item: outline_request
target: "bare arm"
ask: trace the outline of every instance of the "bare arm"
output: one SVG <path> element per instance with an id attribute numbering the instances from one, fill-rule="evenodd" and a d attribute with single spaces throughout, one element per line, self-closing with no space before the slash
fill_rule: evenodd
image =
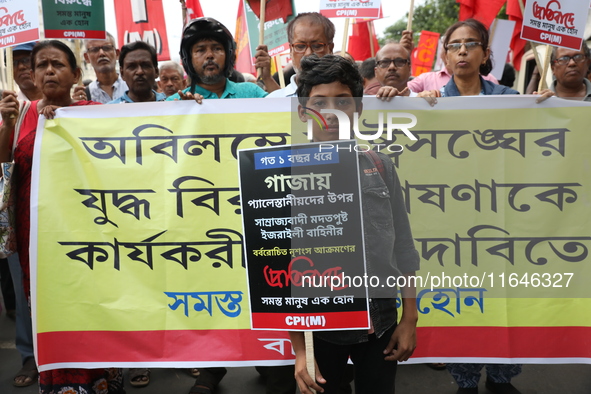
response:
<path id="1" fill-rule="evenodd" d="M 384 352 L 386 361 L 392 361 L 396 360 L 401 362 L 409 359 L 412 355 L 416 347 L 416 327 L 418 319 L 418 314 L 416 306 L 416 289 L 413 285 L 401 288 L 403 310 L 400 322 L 397 326 Z M 407 278 L 415 273 L 404 274 Z M 412 281 L 407 280 L 406 283 L 412 283 Z"/>

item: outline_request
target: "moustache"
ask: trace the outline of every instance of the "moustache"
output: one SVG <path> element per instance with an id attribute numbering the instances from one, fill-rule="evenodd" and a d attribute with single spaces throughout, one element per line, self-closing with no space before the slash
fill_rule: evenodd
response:
<path id="1" fill-rule="evenodd" d="M 214 66 L 219 69 L 221 67 L 215 61 L 209 60 L 202 66 L 203 70 L 208 67 L 210 66 Z"/>

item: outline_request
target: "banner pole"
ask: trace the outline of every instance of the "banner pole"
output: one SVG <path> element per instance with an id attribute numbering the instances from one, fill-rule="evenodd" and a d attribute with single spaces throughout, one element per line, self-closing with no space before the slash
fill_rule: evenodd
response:
<path id="1" fill-rule="evenodd" d="M 74 41 L 75 47 L 75 51 L 76 63 L 80 68 L 82 72 L 81 61 L 81 40 L 79 39 L 75 39 Z M 77 84 L 77 86 L 83 86 L 83 81 L 82 74 Z"/>
<path id="2" fill-rule="evenodd" d="M 260 3 L 260 11 L 259 32 L 259 45 L 264 45 L 264 33 L 265 15 L 265 11 L 266 1 L 265 0 L 261 0 Z M 257 78 L 261 78 L 263 72 L 262 68 L 257 68 Z"/>
<path id="3" fill-rule="evenodd" d="M 373 20 L 371 20 L 366 23 L 368 23 L 369 37 L 370 45 L 371 57 L 375 57 L 375 50 L 373 38 L 374 36 L 374 31 Z"/>
<path id="4" fill-rule="evenodd" d="M 343 37 L 341 53 L 341 56 L 344 57 L 346 53 L 346 51 L 348 35 L 349 28 L 350 18 L 346 18 L 345 23 Z"/>
<path id="5" fill-rule="evenodd" d="M 306 352 L 306 361 L 307 371 L 314 382 L 316 380 L 315 371 L 315 360 L 314 356 L 313 335 L 313 331 L 305 331 L 304 336 Z M 315 390 L 310 388 L 310 391 L 315 394 L 316 392 Z"/>
<path id="6" fill-rule="evenodd" d="M 14 77 L 13 64 L 13 51 L 12 47 L 8 47 L 7 49 L 6 47 L 6 64 L 7 68 L 6 70 L 7 86 L 7 90 L 14 91 L 14 80 L 13 75 Z"/>
<path id="7" fill-rule="evenodd" d="M 275 55 L 273 59 L 276 65 L 278 75 L 279 83 L 279 84 L 282 89 L 285 88 L 285 79 L 283 71 L 283 68 L 281 64 L 281 56 L 279 55 Z"/>
<path id="8" fill-rule="evenodd" d="M 547 88 L 546 81 L 546 77 L 549 70 L 550 60 L 552 49 L 550 45 L 546 45 L 546 53 L 544 58 L 543 71 L 541 74 L 541 76 L 537 91 L 539 92 L 542 90 Z"/>
<path id="9" fill-rule="evenodd" d="M 14 91 L 14 73 L 13 68 L 14 70 L 13 61 L 13 51 L 12 47 L 8 47 L 7 49 L 6 47 L 6 63 L 7 90 Z M 10 114 L 10 119 L 14 119 L 16 117 L 14 114 Z"/>
<path id="10" fill-rule="evenodd" d="M 412 31 L 412 22 L 414 14 L 414 0 L 411 0 L 410 3 L 409 15 L 408 16 L 407 29 L 408 31 Z"/>
<path id="11" fill-rule="evenodd" d="M 182 12 L 182 25 L 184 30 L 184 26 L 187 21 L 186 22 L 187 16 L 187 10 L 185 0 L 179 0 L 181 4 Z"/>

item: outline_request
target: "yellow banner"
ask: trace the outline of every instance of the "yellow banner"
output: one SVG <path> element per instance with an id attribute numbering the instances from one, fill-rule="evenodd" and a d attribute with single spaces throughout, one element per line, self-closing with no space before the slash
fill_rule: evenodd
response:
<path id="1" fill-rule="evenodd" d="M 306 126 L 292 115 L 292 105 L 287 99 L 265 100 L 211 100 L 200 106 L 190 102 L 155 103 L 63 109 L 38 132 L 34 163 L 31 253 L 35 321 L 40 365 L 73 362 L 83 366 L 96 365 L 115 366 L 134 361 L 183 363 L 198 360 L 180 348 L 180 332 L 198 347 L 208 340 L 198 336 L 200 331 L 218 331 L 218 348 L 235 329 L 248 337 L 234 340 L 258 342 L 251 334 L 242 240 L 236 154 L 238 149 L 287 144 L 305 136 Z M 424 100 L 398 98 L 387 104 L 365 98 L 359 128 L 366 136 L 382 129 L 381 138 L 359 139 L 359 149 L 373 148 L 391 156 L 397 166 L 422 267 L 418 273 L 419 344 L 416 361 L 449 357 L 543 360 L 591 359 L 590 351 L 574 344 L 542 354 L 532 351 L 536 344 L 473 349 L 466 355 L 458 344 L 464 334 L 499 327 L 505 337 L 521 341 L 533 332 L 542 338 L 555 328 L 572 329 L 572 340 L 589 335 L 590 318 L 588 253 L 591 239 L 588 133 L 589 105 L 554 99 L 537 106 L 532 98 L 477 98 L 442 99 L 433 109 Z M 89 350 L 84 361 L 53 342 L 75 340 L 109 349 L 109 362 Z M 157 338 L 163 350 L 125 358 L 131 338 Z M 197 361 L 228 360 L 208 353 Z M 439 336 L 447 338 L 446 355 L 440 352 Z M 417 140 L 413 142 L 402 130 L 406 124 Z M 272 355 L 257 355 L 256 360 L 272 360 Z M 278 358 L 291 358 L 287 351 Z"/>

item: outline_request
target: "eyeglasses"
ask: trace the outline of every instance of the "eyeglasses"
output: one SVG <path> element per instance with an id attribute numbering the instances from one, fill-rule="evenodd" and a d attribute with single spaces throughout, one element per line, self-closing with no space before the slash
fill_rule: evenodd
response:
<path id="1" fill-rule="evenodd" d="M 458 52 L 461 48 L 463 44 L 465 46 L 467 51 L 471 51 L 482 45 L 482 43 L 480 42 L 462 42 L 460 43 L 448 43 L 446 47 L 446 50 L 450 52 Z"/>
<path id="2" fill-rule="evenodd" d="M 380 60 L 376 62 L 376 65 L 381 68 L 389 68 L 391 63 L 394 63 L 395 67 L 400 68 L 405 66 L 410 63 L 409 59 L 400 58 L 397 58 L 393 59 L 386 59 Z"/>
<path id="3" fill-rule="evenodd" d="M 578 55 L 570 56 L 563 56 L 554 60 L 554 63 L 557 64 L 561 65 L 565 65 L 569 64 L 571 59 L 576 63 L 581 63 L 586 60 L 586 56 L 583 54 L 576 54 Z"/>
<path id="4" fill-rule="evenodd" d="M 319 53 L 323 51 L 328 44 L 320 42 L 317 42 L 309 44 L 301 42 L 297 42 L 291 45 L 291 46 L 296 53 L 305 53 L 308 47 L 315 53 Z"/>
<path id="5" fill-rule="evenodd" d="M 99 46 L 91 47 L 87 48 L 87 52 L 92 53 L 97 53 L 102 49 L 104 53 L 108 52 L 116 50 L 114 49 L 116 48 L 112 45 L 102 45 L 104 46 Z"/>
<path id="6" fill-rule="evenodd" d="M 30 56 L 26 56 L 19 59 L 13 59 L 13 67 L 16 68 L 21 64 L 27 67 L 30 67 L 31 65 L 31 58 Z"/>

